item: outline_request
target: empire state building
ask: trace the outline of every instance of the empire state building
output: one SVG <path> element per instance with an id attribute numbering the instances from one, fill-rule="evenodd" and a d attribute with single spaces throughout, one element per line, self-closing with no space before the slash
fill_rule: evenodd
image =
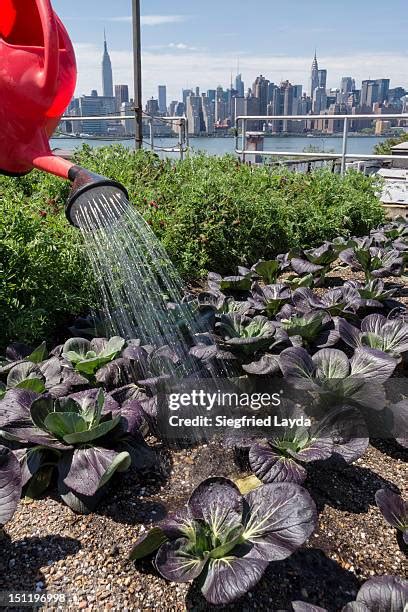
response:
<path id="1" fill-rule="evenodd" d="M 102 63 L 102 74 L 103 92 L 103 96 L 108 97 L 114 97 L 113 88 L 113 77 L 111 60 L 108 51 L 106 37 L 106 32 L 104 35 L 104 51 Z"/>

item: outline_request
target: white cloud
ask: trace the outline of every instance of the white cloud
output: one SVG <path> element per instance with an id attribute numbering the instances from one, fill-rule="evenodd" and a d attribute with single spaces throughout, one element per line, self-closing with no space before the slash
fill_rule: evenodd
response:
<path id="1" fill-rule="evenodd" d="M 190 17 L 186 15 L 141 15 L 141 21 L 142 25 L 147 26 L 156 26 L 168 24 L 181 23 L 187 21 Z M 108 18 L 107 21 L 116 22 L 121 22 L 132 23 L 132 16 L 120 16 L 116 17 Z"/>
<path id="2" fill-rule="evenodd" d="M 162 82 L 168 85 L 168 99 L 180 99 L 182 89 L 198 85 L 204 90 L 215 87 L 220 84 L 228 86 L 230 79 L 230 71 L 237 65 L 237 53 L 216 54 L 205 50 L 199 50 L 193 53 L 179 46 L 185 43 L 173 43 L 175 47 L 159 50 L 145 49 L 143 56 L 143 79 L 144 99 L 157 95 L 157 85 Z M 326 56 L 319 57 L 319 64 L 328 70 L 328 87 L 339 86 L 341 77 L 349 74 L 355 77 L 358 83 L 367 78 L 391 78 L 391 87 L 400 86 L 408 87 L 408 80 L 406 69 L 408 53 L 357 53 L 348 55 Z M 257 75 L 261 73 L 275 83 L 287 78 L 294 84 L 302 83 L 308 89 L 311 64 L 311 57 L 274 55 L 260 56 L 240 54 L 240 69 L 247 87 L 251 85 Z M 101 51 L 97 46 L 89 44 L 75 44 L 77 53 L 79 76 L 77 92 L 81 94 L 95 88 L 101 89 Z M 128 83 L 131 87 L 133 82 L 132 55 L 131 51 L 111 51 L 115 83 Z"/>
<path id="3" fill-rule="evenodd" d="M 199 49 L 196 47 L 190 46 L 184 43 L 169 43 L 168 48 L 173 49 L 181 50 L 186 51 L 186 50 L 191 51 L 196 51 Z"/>

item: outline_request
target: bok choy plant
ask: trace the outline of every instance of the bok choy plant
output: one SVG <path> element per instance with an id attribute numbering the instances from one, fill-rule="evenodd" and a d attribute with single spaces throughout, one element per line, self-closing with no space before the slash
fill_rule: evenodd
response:
<path id="1" fill-rule="evenodd" d="M 360 330 L 343 319 L 338 319 L 338 329 L 343 341 L 351 347 L 356 348 L 365 347 L 379 350 L 390 355 L 399 361 L 408 350 L 408 323 L 398 319 L 388 319 L 380 314 L 372 314 L 364 318 L 361 323 Z"/>
<path id="2" fill-rule="evenodd" d="M 27 487 L 28 494 L 35 497 L 43 493 L 51 483 L 52 478 L 56 473 L 59 492 L 64 501 L 75 511 L 84 512 L 94 507 L 101 497 L 105 486 L 116 472 L 125 471 L 133 464 L 134 469 L 142 470 L 152 466 L 155 460 L 155 454 L 145 443 L 139 431 L 144 414 L 137 402 L 126 404 L 122 408 L 101 390 L 91 390 L 78 393 L 68 397 L 55 399 L 48 395 L 39 396 L 31 391 L 15 389 L 10 391 L 0 403 L 0 438 L 13 442 L 17 448 L 15 452 L 22 467 L 22 485 Z"/>
<path id="3" fill-rule="evenodd" d="M 315 504 L 306 490 L 294 483 L 286 483 L 265 485 L 243 496 L 233 482 L 224 478 L 211 478 L 202 482 L 191 495 L 186 510 L 169 519 L 165 520 L 139 539 L 133 548 L 129 558 L 136 560 L 155 554 L 154 564 L 160 574 L 169 581 L 182 583 L 198 579 L 203 595 L 210 604 L 219 605 L 230 603 L 238 599 L 255 586 L 262 577 L 269 563 L 286 559 L 309 538 L 316 526 L 317 516 Z"/>

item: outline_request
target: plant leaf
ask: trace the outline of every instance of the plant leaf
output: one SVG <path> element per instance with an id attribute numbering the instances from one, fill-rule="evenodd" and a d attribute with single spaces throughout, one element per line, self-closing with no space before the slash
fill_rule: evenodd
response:
<path id="1" fill-rule="evenodd" d="M 292 482 L 300 484 L 304 482 L 307 476 L 307 472 L 305 468 L 297 463 L 294 459 L 282 455 L 278 452 L 269 444 L 255 444 L 250 448 L 249 457 L 250 465 L 252 470 L 255 474 L 263 483 L 284 482 Z"/>
<path id="2" fill-rule="evenodd" d="M 225 478 L 215 477 L 203 481 L 193 492 L 188 502 L 188 507 L 193 517 L 196 519 L 204 520 L 211 528 L 213 535 L 223 540 L 223 536 L 234 526 L 241 524 L 243 512 L 243 499 L 239 490 L 233 482 Z"/>
<path id="3" fill-rule="evenodd" d="M 118 416 L 109 421 L 105 421 L 94 427 L 85 431 L 74 432 L 74 433 L 64 435 L 63 440 L 69 444 L 77 445 L 75 444 L 84 444 L 95 440 L 104 436 L 115 428 L 119 424 L 121 417 L 119 414 Z"/>
<path id="4" fill-rule="evenodd" d="M 76 413 L 66 412 L 51 412 L 45 419 L 44 423 L 47 430 L 58 437 L 63 438 L 68 434 L 78 432 L 86 432 L 87 428 L 87 423 L 81 416 Z"/>
<path id="5" fill-rule="evenodd" d="M 191 549 L 190 541 L 186 538 L 180 538 L 176 540 L 165 542 L 160 548 L 156 556 L 155 563 L 157 569 L 162 576 L 169 581 L 183 583 L 188 582 L 198 577 L 203 570 L 207 562 L 208 556 L 200 557 L 195 554 Z"/>
<path id="6" fill-rule="evenodd" d="M 305 542 L 315 529 L 317 521 L 317 513 L 315 504 L 307 491 L 298 485 L 293 483 L 265 484 L 244 497 L 249 507 L 243 538 L 254 545 L 254 553 L 261 558 L 268 561 L 284 560 Z"/>
<path id="7" fill-rule="evenodd" d="M 21 496 L 21 491 L 22 487 L 21 480 L 21 470 L 16 456 L 7 448 L 0 446 L 0 526 L 6 524 L 13 516 Z"/>
<path id="8" fill-rule="evenodd" d="M 151 555 L 160 548 L 161 545 L 165 543 L 168 539 L 163 530 L 158 526 L 151 529 L 140 537 L 133 546 L 128 558 L 133 561 L 139 560 Z"/>
<path id="9" fill-rule="evenodd" d="M 215 605 L 225 605 L 235 601 L 254 587 L 262 577 L 269 563 L 259 558 L 239 557 L 231 555 L 220 559 L 211 559 L 208 566 L 206 578 L 201 590 L 204 596 L 209 603 Z"/>
<path id="10" fill-rule="evenodd" d="M 73 450 L 64 454 L 58 464 L 60 478 L 66 487 L 81 495 L 89 497 L 93 496 L 97 491 L 109 481 L 116 471 L 123 471 L 129 468 L 131 462 L 129 454 L 125 452 L 121 453 L 111 450 L 98 447 L 87 447 Z"/>

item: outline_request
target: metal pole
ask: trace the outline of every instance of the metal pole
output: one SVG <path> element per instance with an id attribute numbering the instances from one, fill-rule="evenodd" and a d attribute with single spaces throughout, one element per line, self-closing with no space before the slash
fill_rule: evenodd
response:
<path id="1" fill-rule="evenodd" d="M 186 154 L 187 157 L 191 156 L 190 155 L 190 149 L 189 130 L 189 122 L 187 117 L 184 117 L 185 133 Z"/>
<path id="2" fill-rule="evenodd" d="M 134 68 L 134 99 L 136 127 L 135 130 L 135 146 L 137 150 L 142 148 L 143 144 L 142 104 L 142 73 L 141 50 L 141 23 L 140 0 L 132 0 L 133 42 Z"/>
<path id="3" fill-rule="evenodd" d="M 341 175 L 344 176 L 346 169 L 347 150 L 348 132 L 348 118 L 344 119 L 343 139 L 342 148 L 341 169 Z"/>
<path id="4" fill-rule="evenodd" d="M 152 151 L 154 151 L 154 119 L 153 117 L 149 120 L 150 134 L 150 146 Z"/>
<path id="5" fill-rule="evenodd" d="M 178 126 L 179 128 L 179 141 L 178 143 L 180 155 L 180 160 L 183 161 L 184 157 L 184 136 L 183 132 L 184 124 L 182 118 L 181 118 Z"/>
<path id="6" fill-rule="evenodd" d="M 245 151 L 246 149 L 246 137 L 247 127 L 247 123 L 246 119 L 243 119 L 242 124 L 242 151 Z M 245 153 L 243 153 L 242 156 L 242 162 L 245 163 L 246 159 Z"/>

